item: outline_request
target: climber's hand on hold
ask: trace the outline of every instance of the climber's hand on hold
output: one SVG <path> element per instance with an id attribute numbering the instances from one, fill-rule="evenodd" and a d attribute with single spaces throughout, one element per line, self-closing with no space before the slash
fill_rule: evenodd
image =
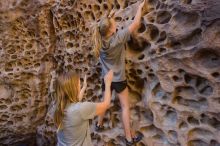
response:
<path id="1" fill-rule="evenodd" d="M 143 8 L 144 4 L 145 6 L 146 0 L 142 0 L 144 1 L 139 5 L 139 8 Z"/>
<path id="2" fill-rule="evenodd" d="M 87 87 L 87 76 L 85 74 L 84 78 L 83 85 L 80 91 L 79 96 L 79 100 L 81 101 L 84 95 L 85 91 Z"/>
<path id="3" fill-rule="evenodd" d="M 84 76 L 83 87 L 81 87 L 86 89 L 87 85 L 87 76 L 86 75 Z"/>
<path id="4" fill-rule="evenodd" d="M 114 9 L 112 9 L 108 16 L 108 18 L 112 18 L 115 14 L 116 10 Z"/>
<path id="5" fill-rule="evenodd" d="M 141 18 L 142 14 L 142 8 L 144 7 L 146 0 L 145 0 L 141 3 L 140 4 L 137 11 L 134 19 L 132 23 L 132 24 L 129 25 L 129 29 L 130 33 L 132 33 L 136 30 L 137 30 L 140 25 Z"/>

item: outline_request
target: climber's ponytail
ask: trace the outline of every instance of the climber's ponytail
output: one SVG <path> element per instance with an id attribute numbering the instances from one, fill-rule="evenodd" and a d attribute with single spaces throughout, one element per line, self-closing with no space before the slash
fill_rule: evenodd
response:
<path id="1" fill-rule="evenodd" d="M 102 20 L 95 26 L 93 35 L 92 36 L 92 40 L 94 44 L 92 45 L 94 45 L 93 48 L 94 55 L 98 58 L 100 54 L 100 50 L 102 47 L 102 37 L 105 37 L 107 34 L 111 25 L 110 20 L 107 18 L 102 18 L 104 19 L 100 19 Z"/>
<path id="2" fill-rule="evenodd" d="M 101 35 L 99 30 L 99 26 L 97 26 L 99 25 L 95 26 L 93 36 L 92 37 L 93 41 L 94 45 L 93 43 L 94 47 L 93 45 L 93 51 L 96 58 L 99 58 L 100 52 L 100 50 L 102 46 L 102 40 Z"/>

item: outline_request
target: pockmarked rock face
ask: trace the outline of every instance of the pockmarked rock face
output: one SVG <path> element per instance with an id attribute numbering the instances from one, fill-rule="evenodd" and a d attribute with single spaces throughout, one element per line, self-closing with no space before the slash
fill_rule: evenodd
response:
<path id="1" fill-rule="evenodd" d="M 220 146 L 220 1 L 216 0 L 146 0 L 146 4 L 143 9 L 143 15 L 140 27 L 131 37 L 126 46 L 126 73 L 129 91 L 129 97 L 131 105 L 131 119 L 133 128 L 145 136 L 138 146 Z M 141 1 L 134 0 L 34 0 L 0 0 L 0 145 L 34 145 L 43 146 L 56 145 L 56 129 L 53 122 L 52 114 L 53 108 L 55 80 L 59 71 L 67 71 L 73 69 L 80 73 L 82 79 L 86 73 L 88 77 L 88 86 L 85 97 L 86 100 L 97 102 L 102 99 L 100 75 L 101 71 L 100 64 L 95 58 L 92 52 L 93 43 L 91 41 L 94 26 L 99 22 L 100 18 L 106 15 L 114 8 L 116 12 L 115 18 L 118 30 L 127 27 L 132 22 Z M 123 138 L 124 134 L 121 118 L 121 108 L 118 98 L 114 93 L 110 109 L 106 113 L 104 120 L 105 131 L 100 133 L 94 132 L 94 126 L 98 119 L 93 120 L 91 128 L 94 145 L 103 146 L 124 145 Z"/>

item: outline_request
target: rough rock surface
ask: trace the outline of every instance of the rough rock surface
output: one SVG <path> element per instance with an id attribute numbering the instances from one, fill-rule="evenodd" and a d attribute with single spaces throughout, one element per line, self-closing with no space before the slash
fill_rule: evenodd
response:
<path id="1" fill-rule="evenodd" d="M 126 70 L 130 94 L 131 106 L 131 118 L 133 122 L 133 128 L 144 134 L 144 138 L 137 146 L 220 146 L 220 0 L 147 0 L 147 4 L 144 8 L 144 14 L 140 28 L 126 45 L 127 51 Z M 88 73 L 88 86 L 86 98 L 91 101 L 101 101 L 100 74 L 100 65 L 95 59 L 91 52 L 92 45 L 91 41 L 92 27 L 99 18 L 109 12 L 114 6 L 117 10 L 116 19 L 119 30 L 129 25 L 133 19 L 140 1 L 133 0 L 8 0 L 0 0 L 0 145 L 52 145 L 56 144 L 55 129 L 50 114 L 52 108 L 54 87 L 54 80 L 59 70 L 66 70 L 75 69 L 82 74 Z M 107 145 L 124 145 L 122 140 L 123 130 L 120 115 L 120 105 L 117 97 L 115 97 L 104 119 L 106 130 L 101 133 L 92 132 L 93 143 L 98 146 Z"/>

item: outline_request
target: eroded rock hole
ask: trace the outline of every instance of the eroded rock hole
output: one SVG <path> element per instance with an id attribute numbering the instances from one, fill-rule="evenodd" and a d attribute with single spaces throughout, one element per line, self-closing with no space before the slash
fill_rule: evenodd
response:
<path id="1" fill-rule="evenodd" d="M 146 29 L 144 22 L 143 24 L 142 22 L 138 30 L 138 33 L 143 33 Z"/>
<path id="2" fill-rule="evenodd" d="M 179 129 L 183 130 L 188 128 L 188 127 L 187 123 L 183 121 L 183 123 L 182 121 L 179 125 Z"/>
<path id="3" fill-rule="evenodd" d="M 166 113 L 165 117 L 164 115 L 165 125 L 171 125 L 176 123 L 177 121 L 177 113 L 174 111 L 168 110 Z"/>
<path id="4" fill-rule="evenodd" d="M 159 134 L 163 133 L 163 132 L 152 124 L 153 125 L 142 127 L 141 130 L 142 131 L 144 135 L 148 135 L 148 134 L 153 132 L 154 133 L 161 133 Z"/>
<path id="5" fill-rule="evenodd" d="M 214 78 L 219 78 L 220 76 L 220 74 L 217 72 L 215 72 L 211 74 Z"/>
<path id="6" fill-rule="evenodd" d="M 14 105 L 10 107 L 10 110 L 13 111 L 18 111 L 23 110 L 21 109 L 23 108 L 18 105 Z"/>
<path id="7" fill-rule="evenodd" d="M 195 12 L 186 12 L 180 11 L 173 17 L 175 21 L 179 23 L 181 25 L 185 25 L 187 27 L 195 27 L 199 19 L 199 15 Z"/>
<path id="8" fill-rule="evenodd" d="M 155 75 L 156 74 L 151 73 L 148 73 L 149 78 L 154 79 Z"/>
<path id="9" fill-rule="evenodd" d="M 138 69 L 137 68 L 137 72 L 139 75 L 142 74 L 142 70 Z"/>
<path id="10" fill-rule="evenodd" d="M 169 12 L 165 11 L 159 11 L 156 18 L 156 22 L 160 24 L 164 24 L 169 22 L 171 18 L 171 14 Z"/>
<path id="11" fill-rule="evenodd" d="M 115 21 L 118 22 L 122 21 L 122 18 L 120 17 L 115 17 Z"/>
<path id="12" fill-rule="evenodd" d="M 181 48 L 181 43 L 179 41 L 175 40 L 169 40 L 168 45 L 168 47 L 172 48 L 176 50 Z"/>
<path id="13" fill-rule="evenodd" d="M 202 89 L 198 91 L 200 92 L 200 93 L 208 96 L 212 94 L 213 90 L 213 88 L 211 86 L 207 86 Z"/>
<path id="14" fill-rule="evenodd" d="M 209 144 L 199 139 L 197 140 L 192 140 L 188 142 L 187 146 L 208 146 Z"/>
<path id="15" fill-rule="evenodd" d="M 188 123 L 194 125 L 198 125 L 199 123 L 199 121 L 193 117 L 188 117 L 187 119 Z"/>
<path id="16" fill-rule="evenodd" d="M 203 98 L 199 100 L 195 100 L 185 99 L 184 98 L 180 96 L 176 96 L 173 100 L 173 102 L 178 104 L 181 105 L 190 107 L 194 109 L 199 110 L 203 109 L 203 110 L 207 108 L 208 107 L 208 103 L 206 99 L 204 98 Z"/>
<path id="17" fill-rule="evenodd" d="M 145 57 L 144 53 L 143 55 L 142 53 L 138 58 L 138 60 L 143 60 Z"/>
<path id="18" fill-rule="evenodd" d="M 152 25 L 151 26 L 149 29 L 150 29 L 150 36 L 151 40 L 155 40 L 158 36 L 159 35 L 159 31 L 158 28 Z"/>
<path id="19" fill-rule="evenodd" d="M 132 37 L 131 38 L 128 42 L 128 45 L 130 49 L 134 51 L 141 52 L 146 49 L 150 47 L 151 45 L 148 41 L 143 38 L 138 38 L 138 41 L 136 38 Z"/>
<path id="20" fill-rule="evenodd" d="M 67 46 L 67 48 L 72 48 L 73 47 L 73 43 L 68 43 Z"/>
<path id="21" fill-rule="evenodd" d="M 219 53 L 214 50 L 210 48 L 204 48 L 206 49 L 202 49 L 195 54 L 194 57 L 197 63 L 202 66 L 209 69 L 210 68 L 215 68 L 219 67 L 220 61 L 220 57 Z"/>
<path id="22" fill-rule="evenodd" d="M 210 131 L 206 129 L 200 128 L 195 128 L 191 130 L 190 130 L 188 134 L 189 137 L 193 139 L 194 138 L 199 138 L 197 137 L 202 136 L 208 138 L 213 137 L 213 133 Z"/>
<path id="23" fill-rule="evenodd" d="M 149 55 L 153 55 L 156 54 L 156 50 L 150 50 Z"/>
<path id="24" fill-rule="evenodd" d="M 219 98 L 215 98 L 212 100 L 216 103 L 220 104 L 220 97 Z"/>
<path id="25" fill-rule="evenodd" d="M 0 109 L 3 110 L 9 108 L 5 105 L 0 105 Z"/>
<path id="26" fill-rule="evenodd" d="M 102 0 L 96 0 L 101 4 L 102 2 Z"/>
<path id="27" fill-rule="evenodd" d="M 178 68 L 178 72 L 181 74 L 184 74 L 186 72 L 184 70 L 180 68 L 179 70 Z"/>
<path id="28" fill-rule="evenodd" d="M 152 97 L 157 98 L 160 100 L 164 99 L 165 95 L 166 97 L 165 93 L 162 88 L 160 84 L 159 82 L 152 91 L 152 92 L 154 96 Z"/>
<path id="29" fill-rule="evenodd" d="M 208 80 L 204 79 L 205 78 L 198 77 L 196 81 L 196 85 L 197 89 L 199 92 L 199 93 L 204 95 L 209 96 L 213 93 L 213 89 L 209 84 Z"/>
<path id="30" fill-rule="evenodd" d="M 191 78 L 193 77 L 188 74 L 185 74 L 184 77 L 185 82 L 188 84 L 193 84 L 195 81 L 195 79 Z"/>
<path id="31" fill-rule="evenodd" d="M 138 78 L 137 80 L 136 78 L 135 85 L 137 89 L 143 89 L 144 85 L 144 79 L 140 78 Z M 138 72 L 141 73 L 143 72 Z M 141 71 L 141 70 L 140 69 L 140 71 Z"/>
<path id="32" fill-rule="evenodd" d="M 210 125 L 211 126 L 214 128 L 218 129 L 219 131 L 220 129 L 220 121 L 218 120 L 214 117 L 210 117 L 207 115 L 203 113 L 202 115 L 201 113 L 201 120 L 200 118 L 201 123 Z"/>
<path id="33" fill-rule="evenodd" d="M 117 0 L 115 0 L 115 7 L 118 9 L 120 9 L 120 6 Z"/>
<path id="34" fill-rule="evenodd" d="M 186 45 L 184 46 L 189 46 L 194 45 L 198 43 L 201 37 L 202 31 L 199 27 L 198 29 L 196 29 L 190 34 L 183 39 L 181 40 L 182 44 Z"/>
<path id="35" fill-rule="evenodd" d="M 108 10 L 108 6 L 106 3 L 104 4 L 103 5 L 104 10 Z"/>
<path id="36" fill-rule="evenodd" d="M 161 2 L 159 0 L 156 5 L 156 9 L 159 9 Z"/>
<path id="37" fill-rule="evenodd" d="M 166 32 L 164 30 L 162 33 L 161 31 L 158 41 L 157 39 L 157 43 L 164 41 L 166 38 Z"/>
<path id="38" fill-rule="evenodd" d="M 180 78 L 177 76 L 175 75 L 171 78 L 176 82 L 180 81 Z"/>
<path id="39" fill-rule="evenodd" d="M 211 140 L 210 142 L 210 146 L 220 146 L 220 143 L 215 140 Z"/>
<path id="40" fill-rule="evenodd" d="M 191 4 L 192 0 L 183 0 L 183 3 L 187 4 Z"/>
<path id="41" fill-rule="evenodd" d="M 94 9 L 95 11 L 99 11 L 100 10 L 100 6 L 98 5 L 94 5 Z"/>
<path id="42" fill-rule="evenodd" d="M 175 89 L 176 93 L 177 94 L 183 97 L 188 98 L 193 97 L 196 93 L 194 88 L 190 86 L 179 86 L 181 87 L 176 87 L 176 91 Z"/>
<path id="43" fill-rule="evenodd" d="M 161 47 L 161 48 L 158 49 L 159 53 L 163 53 L 166 52 L 166 48 Z"/>

